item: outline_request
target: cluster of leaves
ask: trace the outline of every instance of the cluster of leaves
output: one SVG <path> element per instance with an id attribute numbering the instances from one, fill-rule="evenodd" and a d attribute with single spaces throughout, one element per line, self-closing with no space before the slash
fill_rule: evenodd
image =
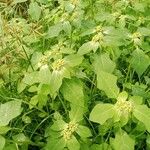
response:
<path id="1" fill-rule="evenodd" d="M 135 150 L 146 150 L 150 149 L 150 64 L 150 51 L 149 47 L 150 43 L 150 1 L 146 0 L 31 0 L 2 0 L 0 3 L 0 150 L 32 150 L 36 149 L 45 150 Z"/>

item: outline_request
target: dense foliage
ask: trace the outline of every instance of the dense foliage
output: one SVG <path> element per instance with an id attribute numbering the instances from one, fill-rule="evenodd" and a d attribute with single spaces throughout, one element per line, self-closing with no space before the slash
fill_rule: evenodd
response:
<path id="1" fill-rule="evenodd" d="M 0 150 L 135 150 L 150 150 L 150 48 L 150 0 L 30 0 L 1 0 L 0 3 Z"/>

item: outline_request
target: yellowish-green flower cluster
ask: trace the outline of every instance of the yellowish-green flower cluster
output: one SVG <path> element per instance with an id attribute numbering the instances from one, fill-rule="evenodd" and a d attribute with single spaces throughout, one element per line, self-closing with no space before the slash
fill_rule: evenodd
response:
<path id="1" fill-rule="evenodd" d="M 115 105 L 115 109 L 116 109 L 119 116 L 126 115 L 127 115 L 133 111 L 134 107 L 133 103 L 129 101 L 121 100 L 117 101 L 117 103 Z"/>
<path id="2" fill-rule="evenodd" d="M 48 57 L 47 56 L 43 56 L 42 58 L 41 56 L 40 62 L 39 60 L 38 67 L 40 67 L 46 65 L 48 62 Z"/>
<path id="3" fill-rule="evenodd" d="M 66 125 L 65 126 L 61 134 L 62 134 L 62 135 L 65 140 L 66 141 L 70 140 L 72 135 L 73 135 L 73 133 L 77 130 L 78 126 L 78 124 L 76 123 L 70 122 Z"/>
<path id="4" fill-rule="evenodd" d="M 65 61 L 63 59 L 59 59 L 55 62 L 54 62 L 52 66 L 53 70 L 57 70 L 57 71 L 61 70 L 64 65 L 65 65 Z"/>
<path id="5" fill-rule="evenodd" d="M 140 33 L 139 32 L 135 32 L 134 34 L 133 32 L 131 39 L 132 37 L 132 41 L 136 44 L 140 44 L 141 42 L 141 37 L 142 37 Z"/>

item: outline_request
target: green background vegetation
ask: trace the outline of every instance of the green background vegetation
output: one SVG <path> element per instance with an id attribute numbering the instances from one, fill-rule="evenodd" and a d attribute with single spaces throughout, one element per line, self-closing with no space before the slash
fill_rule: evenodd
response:
<path id="1" fill-rule="evenodd" d="M 0 3 L 0 150 L 135 150 L 150 150 L 150 48 L 150 0 L 30 0 L 1 0 Z"/>

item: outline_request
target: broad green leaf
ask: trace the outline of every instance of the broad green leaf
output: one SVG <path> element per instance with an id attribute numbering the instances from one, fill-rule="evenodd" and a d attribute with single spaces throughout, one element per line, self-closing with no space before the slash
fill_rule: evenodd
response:
<path id="1" fill-rule="evenodd" d="M 77 105 L 76 106 L 76 107 L 80 106 L 83 107 L 84 105 L 84 96 L 82 83 L 79 79 L 75 78 L 71 79 L 68 79 L 64 80 L 61 90 L 61 92 L 65 99 L 73 104 Z"/>
<path id="2" fill-rule="evenodd" d="M 31 98 L 29 108 L 31 109 L 35 106 L 37 105 L 38 101 L 38 95 L 35 95 Z"/>
<path id="3" fill-rule="evenodd" d="M 89 128 L 85 126 L 79 125 L 77 130 L 76 131 L 82 139 L 83 138 L 84 138 L 92 136 L 91 132 Z"/>
<path id="4" fill-rule="evenodd" d="M 150 64 L 150 57 L 147 55 L 141 50 L 135 50 L 132 55 L 131 62 L 130 60 L 131 65 L 135 71 L 136 71 L 139 76 L 141 76 L 143 74 Z"/>
<path id="5" fill-rule="evenodd" d="M 114 150 L 134 150 L 135 141 L 125 132 L 122 130 L 120 132 L 116 133 L 115 138 L 112 142 L 112 147 L 113 145 Z"/>
<path id="6" fill-rule="evenodd" d="M 137 105 L 134 110 L 133 113 L 133 114 L 137 119 L 143 123 L 148 131 L 149 133 L 150 131 L 150 109 L 145 105 Z"/>
<path id="7" fill-rule="evenodd" d="M 46 105 L 47 101 L 48 100 L 47 95 L 43 94 L 44 93 L 39 93 L 37 99 L 38 97 L 38 107 L 41 108 Z"/>
<path id="8" fill-rule="evenodd" d="M 66 145 L 66 143 L 63 138 L 56 138 L 52 137 L 54 138 L 50 138 L 49 137 L 48 142 L 46 145 L 45 149 L 43 150 L 63 150 Z"/>
<path id="9" fill-rule="evenodd" d="M 121 127 L 127 124 L 129 119 L 129 114 L 128 113 L 120 114 L 117 112 L 119 111 L 115 109 L 114 115 L 113 118 L 114 123 L 115 122 L 119 122 L 120 126 Z"/>
<path id="10" fill-rule="evenodd" d="M 117 77 L 112 74 L 102 71 L 101 71 L 97 73 L 97 86 L 99 89 L 104 91 L 109 98 L 117 98 L 117 97 L 119 93 L 119 89 L 116 83 L 117 81 Z"/>
<path id="11" fill-rule="evenodd" d="M 21 101 L 10 101 L 8 102 L 4 103 L 6 104 L 1 104 L 0 107 L 0 126 L 4 126 L 8 125 L 10 121 L 21 114 Z"/>
<path id="12" fill-rule="evenodd" d="M 68 64 L 71 68 L 72 67 L 76 66 L 82 63 L 83 57 L 77 54 L 73 54 L 66 56 L 64 59 L 64 61 L 68 62 Z"/>
<path id="13" fill-rule="evenodd" d="M 135 96 L 137 95 L 130 97 L 129 101 L 131 101 L 136 105 L 141 105 L 143 102 L 143 97 L 139 96 Z"/>
<path id="14" fill-rule="evenodd" d="M 74 122 L 78 122 L 82 120 L 83 120 L 84 109 L 86 109 L 84 107 L 80 107 L 78 104 L 72 103 L 70 104 L 71 110 L 69 113 L 69 116 L 70 120 Z"/>
<path id="15" fill-rule="evenodd" d="M 83 55 L 88 53 L 93 50 L 94 51 L 96 51 L 98 49 L 99 43 L 97 42 L 90 41 L 86 43 L 85 43 L 79 48 L 78 53 L 79 55 Z"/>
<path id="16" fill-rule="evenodd" d="M 3 149 L 5 145 L 5 138 L 4 137 L 0 135 L 0 150 L 4 150 Z"/>
<path id="17" fill-rule="evenodd" d="M 65 126 L 67 123 L 65 122 L 61 119 L 57 120 L 56 120 L 52 126 L 50 128 L 55 131 L 59 131 L 63 130 Z"/>
<path id="18" fill-rule="evenodd" d="M 20 134 L 17 134 L 12 137 L 15 142 L 20 143 L 30 143 L 30 139 L 22 133 L 18 133 Z"/>
<path id="19" fill-rule="evenodd" d="M 60 71 L 56 70 L 53 71 L 51 76 L 50 83 L 50 92 L 51 96 L 54 96 L 55 92 L 57 92 L 61 86 L 62 85 L 62 81 L 65 76 L 64 75 L 65 71 L 67 71 L 64 67 L 65 70 Z"/>
<path id="20" fill-rule="evenodd" d="M 26 88 L 27 84 L 21 81 L 19 81 L 17 86 L 17 90 L 19 94 L 20 93 Z"/>
<path id="21" fill-rule="evenodd" d="M 114 113 L 114 106 L 111 104 L 97 104 L 93 109 L 91 113 L 90 112 L 90 116 L 89 119 L 94 122 L 102 124 L 104 124 L 107 119 L 108 121 L 108 119 L 113 117 Z"/>
<path id="22" fill-rule="evenodd" d="M 32 19 L 36 21 L 38 21 L 41 15 L 41 9 L 37 2 L 31 2 L 29 6 L 29 8 L 28 12 Z"/>
<path id="23" fill-rule="evenodd" d="M 51 73 L 47 65 L 42 67 L 41 66 L 40 70 L 37 75 L 38 75 L 39 82 L 42 83 L 49 84 L 50 83 Z"/>
<path id="24" fill-rule="evenodd" d="M 70 35 L 71 33 L 72 28 L 70 22 L 69 21 L 65 21 L 64 23 L 63 21 L 62 27 L 65 32 Z"/>
<path id="25" fill-rule="evenodd" d="M 108 54 L 106 52 L 105 54 L 97 55 L 95 55 L 93 64 L 96 75 L 99 71 L 104 71 L 110 73 L 112 73 L 114 70 L 116 65 L 115 64 L 110 58 Z"/>
<path id="26" fill-rule="evenodd" d="M 6 134 L 10 129 L 11 131 L 11 127 L 5 126 L 0 126 L 0 136 L 2 134 Z"/>
<path id="27" fill-rule="evenodd" d="M 67 146 L 69 150 L 80 150 L 80 145 L 78 141 L 75 137 L 76 136 L 72 136 L 70 140 L 67 141 Z"/>
<path id="28" fill-rule="evenodd" d="M 24 83 L 28 85 L 33 85 L 31 84 L 38 83 L 39 82 L 38 73 L 36 70 L 35 72 L 27 73 L 25 75 L 22 81 Z"/>
<path id="29" fill-rule="evenodd" d="M 50 38 L 57 37 L 59 34 L 63 29 L 63 27 L 61 23 L 59 23 L 55 25 L 49 27 L 47 35 L 47 38 Z"/>
<path id="30" fill-rule="evenodd" d="M 65 10 L 68 12 L 72 12 L 73 11 L 75 7 L 72 3 L 71 1 L 64 1 Z"/>
<path id="31" fill-rule="evenodd" d="M 99 145 L 97 144 L 93 144 L 90 148 L 90 150 L 112 150 L 110 146 L 110 145 L 107 144 L 107 143 L 103 143 Z"/>

